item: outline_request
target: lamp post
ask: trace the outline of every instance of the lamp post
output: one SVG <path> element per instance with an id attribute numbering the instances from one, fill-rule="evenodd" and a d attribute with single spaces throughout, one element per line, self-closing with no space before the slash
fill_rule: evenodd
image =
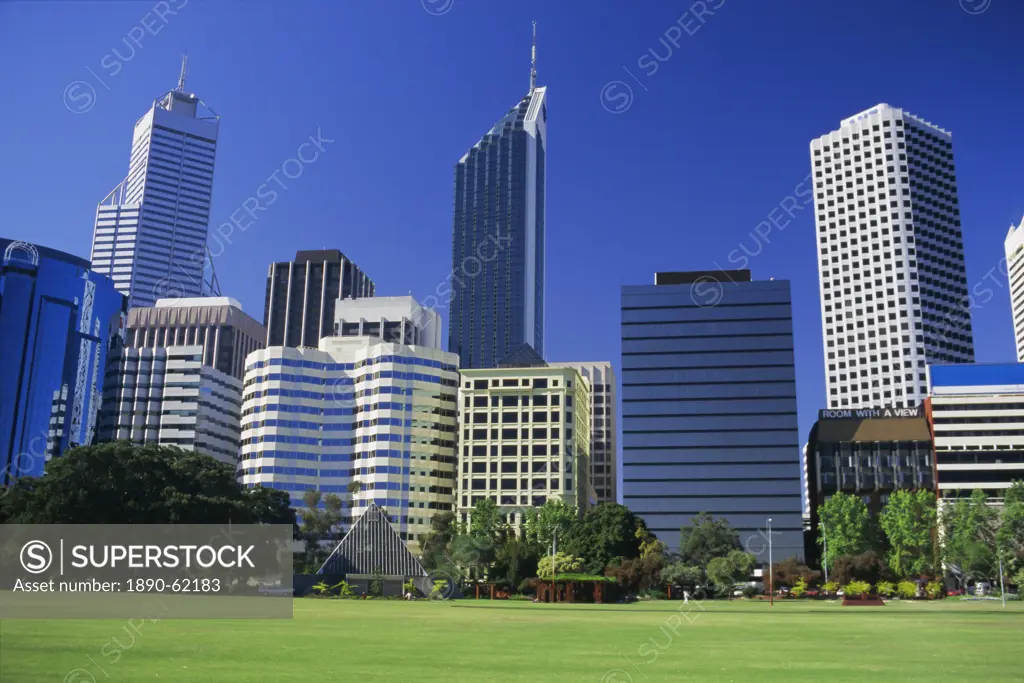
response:
<path id="1" fill-rule="evenodd" d="M 773 565 L 772 558 L 772 519 L 768 517 L 767 522 L 768 538 L 769 560 L 769 583 L 770 607 L 773 607 L 774 601 L 773 576 L 772 565 Z"/>

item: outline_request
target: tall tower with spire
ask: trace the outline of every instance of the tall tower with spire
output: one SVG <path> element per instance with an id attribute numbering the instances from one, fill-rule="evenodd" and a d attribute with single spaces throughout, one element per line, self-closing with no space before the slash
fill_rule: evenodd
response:
<path id="1" fill-rule="evenodd" d="M 205 277 L 208 260 L 207 240 L 219 117 L 196 96 L 185 89 L 189 58 L 184 55 L 177 87 L 156 98 L 148 111 L 135 123 L 128 174 L 97 206 L 91 257 L 93 271 L 110 277 L 119 291 L 129 297 L 129 307 L 151 306 L 160 298 L 198 297 L 211 292 Z"/>
<path id="2" fill-rule="evenodd" d="M 448 350 L 459 355 L 461 368 L 491 368 L 517 348 L 528 345 L 543 357 L 544 351 L 545 214 L 546 120 L 546 87 L 536 85 L 536 25 L 534 21 L 529 92 L 498 121 L 455 165 L 452 283 Z"/>

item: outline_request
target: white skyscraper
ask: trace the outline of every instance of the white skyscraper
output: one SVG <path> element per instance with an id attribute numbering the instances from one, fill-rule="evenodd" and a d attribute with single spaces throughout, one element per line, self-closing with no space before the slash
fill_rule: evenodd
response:
<path id="1" fill-rule="evenodd" d="M 129 307 L 152 306 L 158 298 L 202 297 L 216 144 L 220 119 L 196 96 L 184 91 L 185 69 L 184 64 L 178 87 L 155 100 L 149 110 L 135 124 L 128 176 L 101 201 L 97 209 L 91 258 L 93 271 L 112 278 L 118 290 L 129 297 Z"/>
<path id="2" fill-rule="evenodd" d="M 1018 362 L 1024 362 L 1024 217 L 1019 226 L 1011 226 L 1004 243 L 1010 289 L 1011 306 L 1014 328 Z"/>
<path id="3" fill-rule="evenodd" d="M 841 121 L 839 129 L 812 141 L 810 146 L 815 185 L 815 209 L 828 402 L 830 408 L 904 407 L 918 405 L 927 395 L 926 365 L 973 362 L 974 354 L 951 133 L 901 109 L 881 104 Z"/>

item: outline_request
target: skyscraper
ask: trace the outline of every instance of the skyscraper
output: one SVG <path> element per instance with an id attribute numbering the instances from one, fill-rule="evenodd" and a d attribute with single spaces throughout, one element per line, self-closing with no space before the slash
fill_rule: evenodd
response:
<path id="1" fill-rule="evenodd" d="M 90 271 L 89 261 L 60 251 L 0 237 L 0 401 L 0 484 L 9 484 L 21 476 L 42 476 L 45 462 L 76 445 L 90 445 L 94 440 L 108 350 L 123 331 L 126 301 L 109 279 Z"/>
<path id="2" fill-rule="evenodd" d="M 1018 362 L 1024 362 L 1024 217 L 1019 226 L 1011 226 L 1004 243 L 1010 292 L 1012 319 L 1013 320 Z"/>
<path id="3" fill-rule="evenodd" d="M 338 300 L 374 296 L 375 284 L 361 269 L 338 250 L 326 250 L 298 251 L 293 262 L 279 262 L 271 264 L 268 271 L 265 301 L 264 322 L 267 346 L 318 347 L 320 338 L 334 334 L 335 307 Z"/>
<path id="4" fill-rule="evenodd" d="M 975 360 L 951 134 L 935 125 L 901 109 L 883 103 L 841 121 L 840 128 L 811 142 L 810 148 L 815 187 L 815 207 L 828 407 L 914 407 L 927 396 L 926 365 L 938 363 L 969 363 Z"/>
<path id="5" fill-rule="evenodd" d="M 513 349 L 526 342 L 543 357 L 544 331 L 544 285 L 546 113 L 546 87 L 536 87 L 535 44 L 529 92 L 456 163 L 455 174 L 451 309 L 449 323 L 449 351 L 459 354 L 461 368 L 492 368 Z"/>
<path id="6" fill-rule="evenodd" d="M 97 208 L 91 257 L 93 270 L 112 279 L 118 290 L 129 297 L 129 307 L 152 306 L 158 298 L 202 297 L 207 253 L 208 227 L 219 119 L 197 96 L 184 91 L 186 67 L 184 63 L 177 88 L 156 99 L 148 111 L 135 123 L 128 176 L 102 200 Z"/>
<path id="7" fill-rule="evenodd" d="M 622 287 L 622 435 L 623 504 L 642 517 L 650 529 L 673 550 L 680 546 L 680 529 L 703 511 L 726 520 L 738 531 L 745 548 L 767 564 L 767 520 L 771 518 L 775 558 L 803 557 L 800 442 L 798 433 L 791 297 L 789 281 L 751 281 L 749 271 L 657 273 L 654 285 Z"/>

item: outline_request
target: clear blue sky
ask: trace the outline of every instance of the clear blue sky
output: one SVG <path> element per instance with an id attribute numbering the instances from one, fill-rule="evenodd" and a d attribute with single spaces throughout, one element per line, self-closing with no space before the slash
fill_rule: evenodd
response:
<path id="1" fill-rule="evenodd" d="M 302 248 L 339 247 L 375 278 L 378 293 L 428 296 L 450 271 L 453 166 L 463 154 L 528 88 L 530 19 L 539 21 L 539 83 L 549 87 L 547 244 L 547 349 L 549 360 L 619 360 L 619 286 L 652 282 L 655 270 L 712 270 L 745 243 L 754 277 L 791 279 L 794 297 L 801 432 L 804 439 L 824 396 L 813 217 L 809 208 L 759 244 L 751 234 L 809 172 L 809 140 L 836 127 L 841 119 L 884 100 L 953 131 L 969 282 L 974 287 L 1001 261 L 1004 232 L 1024 214 L 1024 138 L 1021 133 L 1024 5 L 1020 0 L 791 0 L 772 2 L 707 0 L 715 14 L 695 19 L 690 1 L 446 0 L 339 0 L 335 2 L 248 2 L 185 0 L 159 2 L 0 2 L 0 51 L 5 99 L 0 120 L 0 234 L 88 256 L 95 205 L 127 172 L 132 126 L 156 96 L 176 85 L 182 51 L 192 60 L 188 86 L 222 116 L 211 227 L 224 222 L 312 134 L 334 139 L 244 234 L 237 231 L 216 264 L 223 290 L 261 320 L 267 265 Z M 993 298 L 974 311 L 977 354 L 980 361 L 1012 361 L 1013 344 L 1005 279 Z M 650 49 L 666 58 L 665 34 L 680 44 L 652 75 Z M 629 83 L 635 97 L 621 114 L 608 112 L 626 103 L 616 79 Z"/>

